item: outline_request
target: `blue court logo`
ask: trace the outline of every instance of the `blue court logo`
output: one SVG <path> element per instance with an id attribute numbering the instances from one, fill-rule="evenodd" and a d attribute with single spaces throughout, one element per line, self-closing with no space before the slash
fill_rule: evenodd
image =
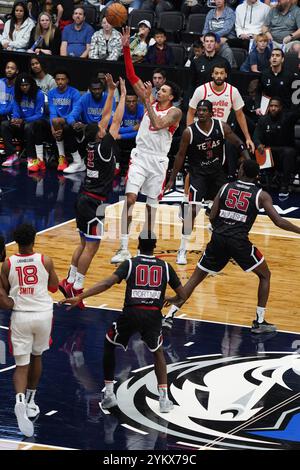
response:
<path id="1" fill-rule="evenodd" d="M 192 357 L 180 362 L 168 365 L 168 379 L 170 386 L 170 397 L 174 403 L 174 410 L 166 414 L 159 414 L 156 380 L 153 367 L 140 369 L 129 379 L 120 385 L 117 391 L 118 406 L 127 422 L 146 431 L 152 429 L 163 432 L 168 428 L 168 434 L 174 437 L 178 442 L 203 448 L 268 450 L 282 448 L 282 441 L 286 441 L 288 449 L 300 449 L 300 436 L 299 432 L 300 418 L 300 356 L 296 354 L 276 353 L 265 353 L 260 356 L 238 357 L 224 357 L 220 355 L 212 355 Z"/>

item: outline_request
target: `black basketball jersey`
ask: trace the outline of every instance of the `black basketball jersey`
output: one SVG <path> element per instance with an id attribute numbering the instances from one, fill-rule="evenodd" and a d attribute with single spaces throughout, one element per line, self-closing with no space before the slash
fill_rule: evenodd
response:
<path id="1" fill-rule="evenodd" d="M 223 128 L 220 120 L 212 119 L 212 126 L 209 132 L 207 133 L 200 129 L 199 124 L 196 122 L 188 127 L 191 136 L 189 146 L 187 150 L 189 168 L 189 172 L 192 178 L 196 178 L 199 175 L 211 174 L 221 167 L 225 159 L 224 136 Z"/>
<path id="2" fill-rule="evenodd" d="M 83 184 L 82 190 L 96 195 L 102 197 L 106 198 L 108 194 L 112 189 L 112 182 L 113 182 L 116 164 L 116 158 L 114 148 L 115 144 L 115 140 L 108 131 L 101 142 L 88 144 L 87 155 L 87 167 L 85 180 Z"/>
<path id="3" fill-rule="evenodd" d="M 221 191 L 220 198 L 219 213 L 213 223 L 213 231 L 216 233 L 232 237 L 236 237 L 247 236 L 256 218 L 259 211 L 258 199 L 262 190 L 253 183 L 245 182 L 240 180 L 235 182 L 229 183 L 224 186 Z"/>
<path id="4" fill-rule="evenodd" d="M 162 309 L 167 283 L 175 290 L 180 285 L 180 281 L 172 266 L 166 262 L 154 256 L 140 255 L 123 262 L 114 273 L 119 277 L 120 282 L 126 278 L 127 285 L 125 297 L 124 307 L 142 305 Z"/>

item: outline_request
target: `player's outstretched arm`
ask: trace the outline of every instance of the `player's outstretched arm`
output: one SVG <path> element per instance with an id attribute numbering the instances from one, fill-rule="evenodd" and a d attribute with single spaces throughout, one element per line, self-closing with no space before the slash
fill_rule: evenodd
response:
<path id="1" fill-rule="evenodd" d="M 144 89 L 145 89 L 144 85 L 142 81 L 135 73 L 134 67 L 132 61 L 130 50 L 130 29 L 127 25 L 126 27 L 122 29 L 122 42 L 124 59 L 126 72 L 126 76 L 138 96 L 141 98 L 143 97 Z M 153 100 L 154 102 L 154 97 Z"/>
<path id="2" fill-rule="evenodd" d="M 95 284 L 91 288 L 86 290 L 77 296 L 71 298 L 67 298 L 59 302 L 59 304 L 64 304 L 66 303 L 72 305 L 69 309 L 74 307 L 82 300 L 89 297 L 94 296 L 103 292 L 109 289 L 115 284 L 119 282 L 120 280 L 118 276 L 114 274 L 111 275 L 111 276 Z"/>
<path id="3" fill-rule="evenodd" d="M 240 155 L 243 160 L 251 159 L 251 158 L 248 151 L 246 146 L 243 142 L 232 130 L 230 126 L 226 123 L 222 123 L 222 125 L 224 133 L 224 137 L 231 143 L 240 151 Z"/>
<path id="4" fill-rule="evenodd" d="M 99 127 L 102 127 L 105 131 L 107 127 L 111 117 L 114 94 L 115 91 L 118 86 L 118 82 L 114 83 L 111 74 L 106 74 L 105 77 L 108 88 L 108 95 L 104 106 L 101 120 L 99 123 Z"/>
<path id="5" fill-rule="evenodd" d="M 259 207 L 264 209 L 266 213 L 275 225 L 282 229 L 300 234 L 300 227 L 299 227 L 287 220 L 281 217 L 274 208 L 271 196 L 266 192 L 262 191 L 259 197 Z"/>
<path id="6" fill-rule="evenodd" d="M 121 95 L 120 96 L 120 100 L 118 104 L 117 108 L 114 114 L 113 120 L 109 131 L 112 136 L 116 139 L 118 137 L 119 133 L 120 126 L 123 118 L 125 107 L 126 91 L 125 80 L 123 80 L 120 76 L 119 78 Z"/>

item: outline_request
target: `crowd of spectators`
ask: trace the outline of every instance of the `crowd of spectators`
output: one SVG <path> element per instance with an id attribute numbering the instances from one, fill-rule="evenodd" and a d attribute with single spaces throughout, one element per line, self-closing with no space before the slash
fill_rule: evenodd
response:
<path id="1" fill-rule="evenodd" d="M 4 50 L 31 53 L 30 71 L 19 73 L 18 64 L 11 61 L 6 65 L 5 76 L 2 80 L 0 93 L 6 95 L 6 103 L 0 102 L 1 133 L 7 157 L 2 163 L 3 167 L 18 163 L 18 156 L 13 145 L 14 137 L 25 138 L 29 172 L 43 168 L 43 139 L 48 138 L 53 139 L 56 145 L 58 158 L 58 169 L 67 173 L 83 171 L 84 167 L 80 142 L 84 142 L 84 128 L 91 123 L 99 121 L 106 97 L 105 80 L 101 72 L 86 84 L 88 91 L 83 93 L 72 87 L 67 70 L 58 70 L 52 77 L 47 71 L 43 61 L 43 56 L 51 55 L 70 56 L 98 61 L 122 61 L 122 47 L 120 30 L 113 28 L 105 18 L 105 8 L 112 1 L 77 3 L 72 0 L 16 1 L 0 35 L 0 44 Z M 206 14 L 202 32 L 189 43 L 180 42 L 186 49 L 185 67 L 190 69 L 189 82 L 183 91 L 186 107 L 196 88 L 212 81 L 212 69 L 216 64 L 225 68 L 229 84 L 232 70 L 236 69 L 257 74 L 257 79 L 250 83 L 244 109 L 251 135 L 254 131 L 261 116 L 269 114 L 268 107 L 263 104 L 262 96 L 268 100 L 275 97 L 282 108 L 276 117 L 292 109 L 292 84 L 297 76 L 284 67 L 286 53 L 300 55 L 300 9 L 294 0 L 278 0 L 277 4 L 255 0 L 233 1 L 217 0 L 187 0 L 181 1 L 125 0 L 129 11 L 135 9 L 154 12 L 157 20 L 166 11 L 181 11 L 187 19 L 190 14 L 199 13 Z M 157 66 L 152 76 L 154 96 L 166 79 L 165 66 L 175 66 L 174 52 L 166 31 L 147 19 L 141 19 L 132 31 L 130 47 L 133 62 Z M 121 151 L 127 153 L 132 148 L 143 110 L 133 92 L 127 95 L 125 115 L 119 138 Z M 86 5 L 97 10 L 99 14 L 98 23 L 88 24 L 86 16 Z M 245 61 L 238 65 L 234 51 L 237 46 L 245 51 Z M 289 179 L 295 171 L 296 156 L 289 152 Z M 32 138 L 38 130 L 39 138 Z M 181 107 L 182 101 L 175 104 Z"/>

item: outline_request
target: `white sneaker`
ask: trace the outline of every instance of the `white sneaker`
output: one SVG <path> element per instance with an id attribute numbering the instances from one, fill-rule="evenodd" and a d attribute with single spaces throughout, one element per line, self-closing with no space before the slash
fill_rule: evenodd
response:
<path id="1" fill-rule="evenodd" d="M 131 255 L 129 251 L 128 250 L 120 249 L 119 249 L 115 255 L 111 258 L 111 263 L 114 264 L 120 263 L 131 258 Z"/>
<path id="2" fill-rule="evenodd" d="M 103 400 L 101 402 L 101 407 L 104 409 L 108 409 L 117 406 L 117 401 L 116 397 L 114 393 L 112 393 L 112 394 L 104 396 Z"/>
<path id="3" fill-rule="evenodd" d="M 173 325 L 173 318 L 171 317 L 164 317 L 162 321 L 162 328 L 165 328 L 172 329 Z"/>
<path id="4" fill-rule="evenodd" d="M 31 404 L 26 404 L 26 411 L 28 418 L 35 418 L 40 412 L 39 406 L 35 403 L 29 403 Z"/>
<path id="5" fill-rule="evenodd" d="M 171 411 L 172 409 L 173 411 L 174 406 L 173 402 L 171 400 L 167 399 L 163 398 L 165 399 L 159 399 L 159 404 L 160 412 L 162 413 L 166 413 Z"/>
<path id="6" fill-rule="evenodd" d="M 79 162 L 72 162 L 68 167 L 63 170 L 63 173 L 68 174 L 68 173 L 72 173 L 81 172 L 86 170 L 86 167 L 83 161 L 82 160 Z"/>
<path id="7" fill-rule="evenodd" d="M 293 182 L 293 185 L 300 185 L 300 179 L 299 174 L 296 174 Z"/>
<path id="8" fill-rule="evenodd" d="M 18 426 L 20 430 L 26 437 L 30 437 L 33 436 L 34 432 L 34 428 L 33 423 L 29 420 L 27 415 L 26 412 L 26 404 L 22 402 L 19 402 L 15 404 L 15 406 L 14 411 L 17 418 Z"/>
<path id="9" fill-rule="evenodd" d="M 176 263 L 180 265 L 184 265 L 187 264 L 186 251 L 187 250 L 180 249 L 177 254 Z"/>

